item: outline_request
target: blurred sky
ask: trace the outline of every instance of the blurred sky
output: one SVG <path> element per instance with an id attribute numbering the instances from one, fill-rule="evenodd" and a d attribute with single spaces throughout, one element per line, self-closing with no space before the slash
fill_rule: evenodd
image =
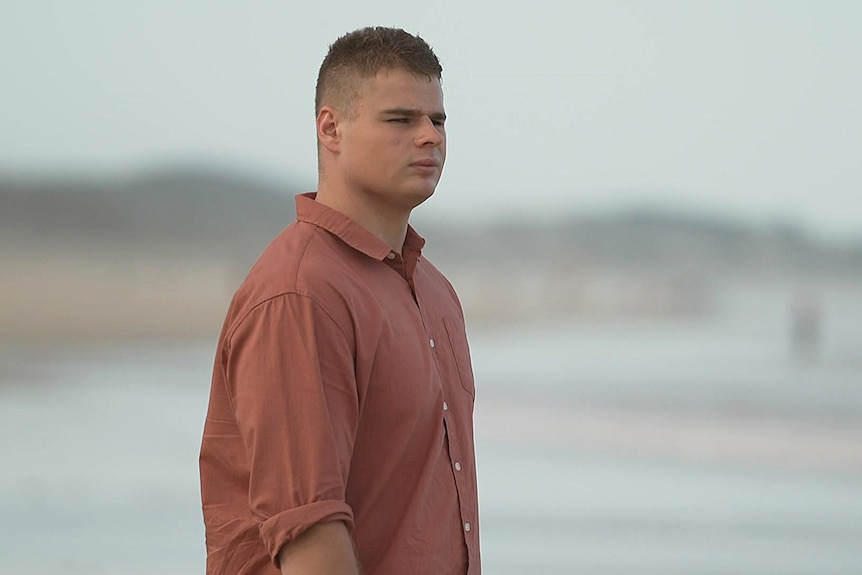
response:
<path id="1" fill-rule="evenodd" d="M 635 205 L 655 205 L 731 215 L 756 223 L 794 221 L 829 239 L 862 237 L 862 42 L 858 33 L 862 3 L 853 1 L 612 1 L 536 0 L 518 3 L 441 0 L 420 3 L 380 0 L 325 2 L 301 1 L 123 0 L 0 0 L 0 170 L 8 172 L 123 171 L 173 161 L 218 162 L 279 177 L 290 176 L 311 189 L 316 179 L 313 97 L 317 69 L 330 43 L 343 32 L 367 25 L 396 25 L 427 38 L 443 62 L 450 154 L 438 195 L 422 210 L 452 218 L 546 216 Z"/>

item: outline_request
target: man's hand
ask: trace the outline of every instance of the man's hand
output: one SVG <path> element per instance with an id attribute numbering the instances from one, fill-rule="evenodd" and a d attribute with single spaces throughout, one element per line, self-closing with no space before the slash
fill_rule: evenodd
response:
<path id="1" fill-rule="evenodd" d="M 279 558 L 282 575 L 360 575 L 360 570 L 348 529 L 341 520 L 316 524 L 303 533 L 296 539 L 283 547 L 279 553 Z"/>

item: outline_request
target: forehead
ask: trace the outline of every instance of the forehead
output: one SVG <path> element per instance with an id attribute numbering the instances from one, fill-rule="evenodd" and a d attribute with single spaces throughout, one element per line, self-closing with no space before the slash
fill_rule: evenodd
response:
<path id="1" fill-rule="evenodd" d="M 379 109 L 400 108 L 408 108 L 431 112 L 443 112 L 443 96 L 441 84 L 438 78 L 413 73 L 402 69 L 393 69 L 378 72 L 373 78 L 366 80 L 360 92 L 358 100 L 359 108 L 374 111 Z"/>

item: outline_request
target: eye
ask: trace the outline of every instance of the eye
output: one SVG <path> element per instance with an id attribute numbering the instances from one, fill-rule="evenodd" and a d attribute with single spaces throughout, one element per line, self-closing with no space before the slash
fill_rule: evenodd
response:
<path id="1" fill-rule="evenodd" d="M 398 118 L 393 118 L 388 120 L 388 122 L 395 123 L 405 124 L 409 123 L 409 118 L 404 117 L 400 117 Z"/>
<path id="2" fill-rule="evenodd" d="M 444 127 L 444 121 L 442 120 L 432 120 L 433 125 L 439 127 Z"/>

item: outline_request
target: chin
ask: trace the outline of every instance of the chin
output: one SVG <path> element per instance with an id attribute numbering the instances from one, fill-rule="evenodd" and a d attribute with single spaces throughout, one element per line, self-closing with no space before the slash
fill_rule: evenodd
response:
<path id="1" fill-rule="evenodd" d="M 415 207 L 423 203 L 434 195 L 436 187 L 432 187 L 425 189 L 415 190 L 409 197 L 413 207 Z"/>
<path id="2" fill-rule="evenodd" d="M 408 185 L 393 186 L 386 191 L 381 191 L 379 198 L 385 202 L 399 209 L 406 210 L 410 210 L 424 202 L 434 194 L 436 187 L 436 182 L 427 180 L 422 182 L 412 182 Z"/>

